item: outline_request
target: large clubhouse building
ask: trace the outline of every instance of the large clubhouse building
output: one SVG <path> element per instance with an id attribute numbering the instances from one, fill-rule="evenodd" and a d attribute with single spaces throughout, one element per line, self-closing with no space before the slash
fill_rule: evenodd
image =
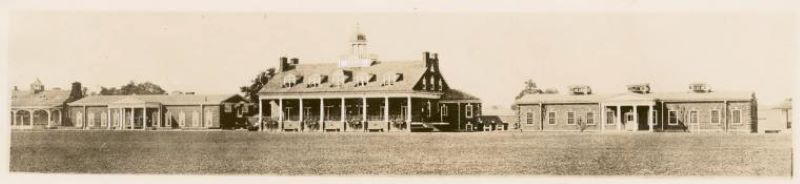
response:
<path id="1" fill-rule="evenodd" d="M 516 100 L 520 122 L 520 128 L 524 131 L 592 131 L 612 132 L 631 131 L 687 131 L 691 132 L 710 131 L 737 132 L 757 132 L 757 104 L 754 93 L 746 92 L 732 92 L 712 91 L 707 84 L 698 83 L 690 85 L 688 92 L 650 92 L 650 84 L 642 84 L 630 85 L 627 93 L 607 94 L 593 94 L 589 86 L 574 86 L 570 88 L 569 94 L 549 94 L 539 93 L 527 94 Z"/>
<path id="2" fill-rule="evenodd" d="M 262 130 L 285 131 L 469 131 L 477 128 L 481 111 L 481 102 L 479 98 L 451 88 L 440 72 L 438 53 L 423 52 L 422 60 L 414 61 L 383 61 L 366 52 L 366 36 L 358 31 L 351 41 L 352 53 L 341 58 L 338 63 L 309 64 L 301 64 L 298 58 L 280 58 L 278 73 L 259 91 L 259 121 L 263 123 Z"/>

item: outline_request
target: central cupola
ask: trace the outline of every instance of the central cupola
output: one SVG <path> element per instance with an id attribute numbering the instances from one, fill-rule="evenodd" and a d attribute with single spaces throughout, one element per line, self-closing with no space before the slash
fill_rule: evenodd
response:
<path id="1" fill-rule="evenodd" d="M 367 67 L 372 65 L 376 59 L 376 57 L 368 52 L 367 47 L 367 42 L 366 35 L 362 32 L 361 32 L 357 23 L 355 31 L 353 35 L 350 40 L 351 44 L 351 49 L 349 54 L 341 57 L 339 63 L 339 68 L 363 67 Z"/>

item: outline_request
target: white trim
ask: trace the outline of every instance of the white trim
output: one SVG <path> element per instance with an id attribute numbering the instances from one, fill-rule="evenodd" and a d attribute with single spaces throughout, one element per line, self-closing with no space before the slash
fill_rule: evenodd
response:
<path id="1" fill-rule="evenodd" d="M 676 110 L 668 110 L 668 125 L 678 125 L 678 115 Z M 673 116 L 675 121 L 673 123 Z"/>
<path id="2" fill-rule="evenodd" d="M 473 106 L 472 104 L 468 104 L 466 105 L 465 106 L 465 117 L 468 118 L 473 118 L 474 113 L 473 110 Z"/>
<path id="3" fill-rule="evenodd" d="M 709 120 L 711 124 L 720 124 L 722 120 L 721 111 L 720 109 L 714 108 L 709 111 Z M 714 118 L 714 114 L 715 110 L 717 112 L 716 116 L 717 120 L 715 123 Z"/>
<path id="4" fill-rule="evenodd" d="M 743 120 L 742 109 L 741 109 L 737 107 L 732 107 L 731 110 L 731 124 L 743 124 Z M 736 117 L 733 113 L 737 111 L 738 111 L 738 117 Z M 735 121 L 736 119 L 733 118 L 739 118 L 738 119 L 738 122 Z"/>
<path id="5" fill-rule="evenodd" d="M 688 118 L 689 124 L 699 124 L 700 122 L 699 113 L 696 109 L 692 109 L 689 111 Z"/>
<path id="6" fill-rule="evenodd" d="M 574 111 L 568 111 L 564 114 L 566 114 L 566 124 L 569 125 L 575 125 L 577 124 L 576 119 L 577 119 L 576 114 Z M 570 124 L 570 114 L 572 114 L 572 121 Z"/>
<path id="7" fill-rule="evenodd" d="M 547 115 L 546 120 L 548 125 L 556 125 L 558 124 L 557 117 L 557 113 L 554 111 L 547 111 Z M 550 116 L 552 113 L 553 117 L 551 118 Z M 552 120 L 552 124 L 551 122 L 550 120 Z"/>
<path id="8" fill-rule="evenodd" d="M 440 108 L 440 112 L 441 116 L 446 116 L 444 117 L 448 116 L 448 109 L 446 104 L 442 104 Z"/>
<path id="9" fill-rule="evenodd" d="M 616 110 L 606 109 L 606 114 L 605 120 L 603 120 L 606 124 L 604 125 L 615 125 L 616 123 L 616 118 L 620 118 L 618 117 L 616 117 Z M 609 119 L 611 120 L 610 122 L 608 121 Z"/>
<path id="10" fill-rule="evenodd" d="M 594 115 L 594 112 L 590 111 L 589 111 L 587 112 L 586 113 L 586 124 L 589 125 L 595 125 L 596 123 Z M 588 121 L 591 117 L 591 123 Z M 590 114 L 591 112 L 591 116 Z"/>
<path id="11" fill-rule="evenodd" d="M 525 124 L 529 125 L 533 125 L 534 124 L 535 114 L 532 110 L 528 110 L 528 111 L 524 113 L 526 113 L 525 118 Z"/>

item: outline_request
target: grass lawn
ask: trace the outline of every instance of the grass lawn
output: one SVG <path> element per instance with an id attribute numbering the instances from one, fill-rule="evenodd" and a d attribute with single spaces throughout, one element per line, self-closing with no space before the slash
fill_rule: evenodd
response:
<path id="1" fill-rule="evenodd" d="M 791 134 L 663 133 L 606 134 L 596 133 L 539 132 L 467 133 L 273 133 L 230 131 L 51 131 L 13 131 L 12 135 L 10 168 L 11 172 L 106 173 L 203 174 L 336 175 L 344 174 L 393 175 L 421 174 L 426 175 L 661 175 L 678 176 L 707 175 L 734 176 L 789 176 L 791 171 Z"/>

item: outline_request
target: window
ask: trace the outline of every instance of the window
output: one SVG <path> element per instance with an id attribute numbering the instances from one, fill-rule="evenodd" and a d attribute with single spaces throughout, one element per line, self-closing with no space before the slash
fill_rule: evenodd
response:
<path id="1" fill-rule="evenodd" d="M 672 110 L 671 109 L 668 113 L 669 119 L 668 124 L 671 125 L 676 125 L 678 124 L 677 113 L 676 111 Z"/>
<path id="2" fill-rule="evenodd" d="M 172 116 L 171 112 L 167 112 L 165 116 L 165 126 L 167 127 L 171 127 L 172 125 Z"/>
<path id="3" fill-rule="evenodd" d="M 88 126 L 92 127 L 95 126 L 95 117 L 93 112 L 88 112 L 87 114 L 88 118 L 87 116 L 87 122 Z"/>
<path id="4" fill-rule="evenodd" d="M 343 86 L 346 81 L 348 77 L 343 70 L 339 70 L 341 71 L 338 71 L 332 75 L 333 77 L 332 86 L 339 86 L 339 87 Z"/>
<path id="5" fill-rule="evenodd" d="M 696 110 L 692 110 L 689 115 L 689 123 L 695 124 L 693 123 L 699 123 L 698 120 L 698 112 Z"/>
<path id="6" fill-rule="evenodd" d="M 556 113 L 554 112 L 548 112 L 548 124 L 553 125 L 557 124 L 556 123 Z"/>
<path id="7" fill-rule="evenodd" d="M 313 74 L 309 79 L 309 83 L 308 81 L 307 87 L 316 87 L 320 86 L 320 85 L 323 81 L 325 77 L 324 75 L 317 74 Z"/>
<path id="8" fill-rule="evenodd" d="M 390 72 L 385 74 L 384 74 L 382 78 L 382 84 L 383 86 L 392 85 L 397 81 L 399 81 L 401 75 L 400 73 Z"/>
<path id="9" fill-rule="evenodd" d="M 244 114 L 250 113 L 249 112 L 249 106 L 247 104 L 243 104 L 241 108 L 241 112 Z"/>
<path id="10" fill-rule="evenodd" d="M 106 112 L 102 112 L 104 113 L 101 113 L 101 117 L 100 122 L 102 127 L 106 127 L 108 123 L 108 114 Z"/>
<path id="11" fill-rule="evenodd" d="M 179 122 L 178 122 L 180 127 L 185 127 L 186 123 L 186 113 L 182 111 L 179 114 Z"/>
<path id="12" fill-rule="evenodd" d="M 442 116 L 448 116 L 448 113 L 447 106 L 443 104 L 440 108 L 440 112 Z"/>
<path id="13" fill-rule="evenodd" d="M 711 114 L 711 119 L 711 123 L 715 124 L 719 124 L 720 122 L 720 111 L 715 109 L 716 110 L 712 110 L 710 114 Z"/>
<path id="14" fill-rule="evenodd" d="M 570 125 L 574 125 L 575 123 L 575 113 L 573 112 L 567 112 L 567 124 Z"/>
<path id="15" fill-rule="evenodd" d="M 465 107 L 465 116 L 468 118 L 472 118 L 473 116 L 473 111 L 472 107 L 473 108 L 472 104 L 467 104 Z"/>
<path id="16" fill-rule="evenodd" d="M 534 117 L 534 113 L 532 112 L 526 112 L 526 124 L 533 124 Z"/>
<path id="17" fill-rule="evenodd" d="M 287 87 L 289 88 L 293 87 L 296 83 L 298 81 L 299 77 L 293 74 L 287 74 L 287 75 L 283 77 L 283 87 Z"/>
<path id="18" fill-rule="evenodd" d="M 372 74 L 365 72 L 360 72 L 362 73 L 358 73 L 355 78 L 356 82 L 355 86 L 357 87 L 360 86 L 366 86 L 373 77 L 373 74 Z"/>
<path id="19" fill-rule="evenodd" d="M 615 117 L 616 115 L 614 111 L 610 111 L 610 110 L 606 112 L 606 116 L 607 120 L 606 119 L 606 124 L 612 125 L 616 123 L 616 119 Z"/>
<path id="20" fill-rule="evenodd" d="M 210 110 L 206 110 L 205 115 L 204 123 L 203 127 L 208 127 L 212 126 L 213 120 L 214 115 L 212 110 L 208 109 Z"/>
<path id="21" fill-rule="evenodd" d="M 586 117 L 586 124 L 590 125 L 594 125 L 595 124 L 594 120 L 594 116 L 593 112 L 587 112 Z"/>
<path id="22" fill-rule="evenodd" d="M 426 113 L 428 118 L 430 118 L 432 115 L 432 105 L 430 101 L 427 101 L 426 104 L 426 109 L 427 113 Z"/>
<path id="23" fill-rule="evenodd" d="M 231 113 L 233 108 L 232 105 L 233 104 L 226 103 L 224 106 L 224 111 L 227 113 Z"/>
<path id="24" fill-rule="evenodd" d="M 76 122 L 75 120 L 75 125 L 78 126 L 82 127 L 83 125 L 83 113 L 81 112 L 76 112 L 75 118 Z"/>
<path id="25" fill-rule="evenodd" d="M 114 112 L 112 116 L 113 116 L 112 121 L 113 125 L 111 126 L 119 126 L 119 122 L 121 121 L 120 117 L 120 113 L 118 112 Z"/>
<path id="26" fill-rule="evenodd" d="M 200 113 L 197 111 L 193 111 L 192 114 L 192 127 L 199 127 L 200 125 Z"/>
<path id="27" fill-rule="evenodd" d="M 731 120 L 733 124 L 738 124 L 742 123 L 741 120 L 741 110 L 737 109 L 733 109 L 735 110 L 732 110 L 731 115 L 732 120 Z"/>

